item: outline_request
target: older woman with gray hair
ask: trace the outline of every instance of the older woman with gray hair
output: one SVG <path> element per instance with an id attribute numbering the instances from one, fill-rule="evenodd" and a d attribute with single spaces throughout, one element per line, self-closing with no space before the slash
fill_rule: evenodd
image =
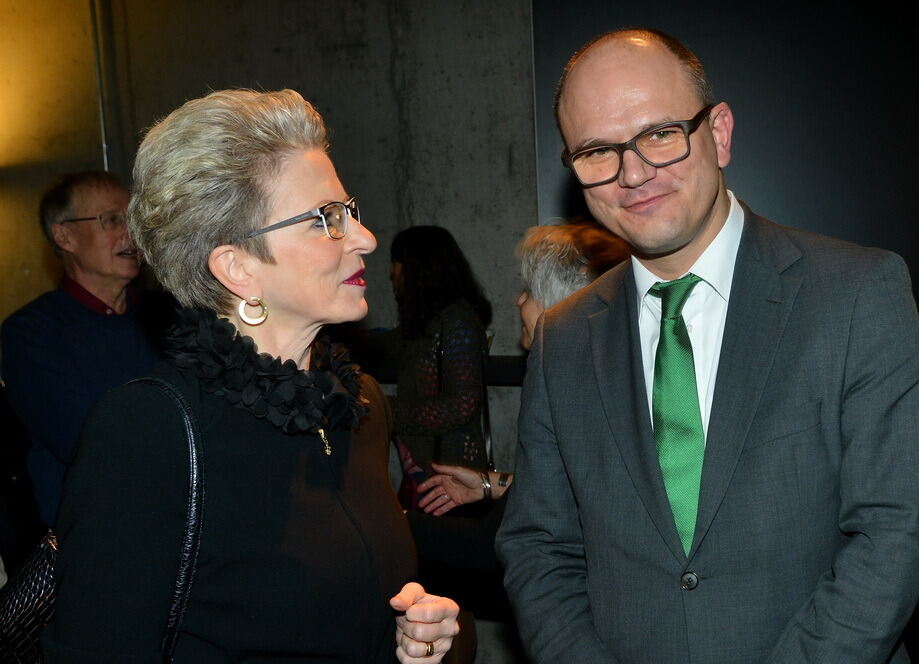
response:
<path id="1" fill-rule="evenodd" d="M 200 430 L 205 482 L 203 518 L 197 564 L 174 651 L 175 662 L 301 662 L 406 663 L 439 662 L 455 635 L 458 606 L 451 600 L 430 595 L 410 580 L 416 572 L 411 534 L 388 482 L 386 469 L 391 415 L 379 386 L 350 362 L 344 349 L 319 339 L 322 325 L 357 320 L 366 315 L 364 261 L 377 242 L 361 221 L 357 201 L 344 189 L 329 158 L 326 130 L 318 112 L 295 92 L 219 91 L 185 104 L 149 130 L 137 154 L 128 223 L 135 240 L 158 278 L 184 308 L 166 343 L 169 360 L 153 372 L 184 396 Z M 189 492 L 186 434 L 177 404 L 149 383 L 130 383 L 100 400 L 84 427 L 76 461 L 68 477 L 57 527 L 60 544 L 57 613 L 43 636 L 46 662 L 162 662 L 167 618 L 176 581 Z"/>

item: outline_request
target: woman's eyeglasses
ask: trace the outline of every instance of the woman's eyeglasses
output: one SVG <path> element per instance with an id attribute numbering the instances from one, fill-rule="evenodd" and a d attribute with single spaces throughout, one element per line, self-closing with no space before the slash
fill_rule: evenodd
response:
<path id="1" fill-rule="evenodd" d="M 360 215 L 357 200 L 353 197 L 346 202 L 334 201 L 285 220 L 280 221 L 249 233 L 246 237 L 251 238 L 275 230 L 303 222 L 320 219 L 328 238 L 335 240 L 341 239 L 346 235 L 348 228 L 348 221 L 351 217 L 360 224 Z"/>

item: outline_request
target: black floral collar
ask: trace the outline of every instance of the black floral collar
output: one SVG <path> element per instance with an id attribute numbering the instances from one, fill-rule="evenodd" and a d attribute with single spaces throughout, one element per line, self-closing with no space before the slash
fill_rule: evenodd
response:
<path id="1" fill-rule="evenodd" d="M 266 418 L 274 425 L 287 433 L 345 430 L 352 428 L 366 411 L 365 400 L 360 396 L 359 367 L 349 359 L 347 350 L 342 344 L 330 344 L 324 340 L 317 340 L 312 347 L 312 367 L 310 371 L 300 370 L 293 360 L 282 361 L 265 353 L 259 353 L 251 337 L 241 335 L 229 321 L 204 310 L 180 309 L 177 320 L 165 338 L 165 351 L 178 367 L 193 371 L 201 382 L 206 392 L 223 396 L 236 407 L 247 409 L 260 418 Z M 336 388 L 338 382 L 344 389 Z"/>

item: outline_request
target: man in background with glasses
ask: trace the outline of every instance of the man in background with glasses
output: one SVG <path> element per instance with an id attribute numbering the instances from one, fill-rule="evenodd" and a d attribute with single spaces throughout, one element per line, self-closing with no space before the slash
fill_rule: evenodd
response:
<path id="1" fill-rule="evenodd" d="M 173 309 L 168 299 L 160 294 L 143 291 L 131 284 L 139 273 L 139 257 L 127 233 L 124 214 L 130 195 L 115 175 L 97 170 L 61 175 L 40 199 L 39 214 L 42 230 L 62 264 L 64 275 L 60 286 L 20 308 L 3 322 L 0 344 L 0 370 L 11 408 L 26 428 L 31 442 L 27 464 L 42 521 L 50 527 L 56 516 L 65 471 L 73 456 L 82 423 L 91 406 L 104 392 L 146 372 L 158 361 L 160 338 Z"/>
<path id="2" fill-rule="evenodd" d="M 919 325 L 905 265 L 898 256 L 779 226 L 759 217 L 727 190 L 722 170 L 730 163 L 733 116 L 730 107 L 714 97 L 698 59 L 683 45 L 655 30 L 624 30 L 594 39 L 571 59 L 559 85 L 556 114 L 566 148 L 561 158 L 577 178 L 594 217 L 632 245 L 633 257 L 545 314 L 536 330 L 522 397 L 516 477 L 496 544 L 523 640 L 534 662 L 743 664 L 790 662 L 877 663 L 910 661 L 899 638 L 919 595 Z"/>

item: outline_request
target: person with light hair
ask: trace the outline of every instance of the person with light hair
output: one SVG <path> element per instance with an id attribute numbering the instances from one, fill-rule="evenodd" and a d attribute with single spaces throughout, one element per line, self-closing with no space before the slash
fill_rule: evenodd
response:
<path id="1" fill-rule="evenodd" d="M 38 205 L 38 224 L 64 271 L 59 286 L 27 303 L 6 318 L 0 330 L 0 369 L 12 414 L 24 426 L 29 442 L 26 465 L 40 521 L 47 527 L 53 526 L 58 511 L 65 474 L 74 456 L 81 427 L 93 404 L 107 391 L 147 372 L 162 359 L 161 340 L 175 304 L 162 293 L 142 288 L 138 282 L 141 262 L 126 229 L 125 212 L 130 194 L 115 173 L 91 170 L 61 174 L 49 184 Z"/>
<path id="2" fill-rule="evenodd" d="M 605 271 L 627 258 L 629 254 L 628 245 L 604 228 L 589 222 L 534 226 L 527 230 L 517 250 L 524 287 L 516 301 L 522 324 L 520 344 L 526 351 L 530 348 L 536 324 L 542 312 L 588 284 Z"/>
<path id="3" fill-rule="evenodd" d="M 592 222 L 576 220 L 570 223 L 534 226 L 527 229 L 517 249 L 523 288 L 517 300 L 521 324 L 520 345 L 527 351 L 530 347 L 535 327 L 542 312 L 565 299 L 629 256 L 629 246 L 610 232 Z M 500 500 L 514 480 L 514 474 L 490 469 L 482 471 L 459 465 L 433 463 L 436 474 L 419 484 L 419 507 L 428 513 L 441 516 L 458 506 L 484 500 Z M 493 538 L 492 530 L 488 535 L 489 543 Z M 494 528 L 501 519 L 496 518 Z"/>
<path id="4" fill-rule="evenodd" d="M 376 247 L 375 236 L 362 224 L 357 199 L 345 190 L 329 157 L 326 129 L 320 114 L 295 91 L 261 92 L 226 89 L 186 103 L 148 131 L 137 153 L 128 223 L 133 238 L 161 282 L 183 307 L 166 343 L 168 360 L 150 374 L 171 384 L 186 399 L 198 425 L 204 459 L 205 495 L 197 566 L 174 652 L 175 662 L 346 662 L 374 664 L 440 662 L 457 632 L 457 606 L 452 600 L 427 594 L 417 582 L 412 536 L 385 473 L 392 415 L 379 385 L 349 360 L 345 348 L 319 338 L 323 325 L 358 320 L 367 313 L 365 259 Z M 107 394 L 96 406 L 84 427 L 76 460 L 69 474 L 57 526 L 59 541 L 57 613 L 42 638 L 46 662 L 163 661 L 163 637 L 176 576 L 187 506 L 188 472 L 185 430 L 176 404 L 150 383 L 130 383 Z"/>

